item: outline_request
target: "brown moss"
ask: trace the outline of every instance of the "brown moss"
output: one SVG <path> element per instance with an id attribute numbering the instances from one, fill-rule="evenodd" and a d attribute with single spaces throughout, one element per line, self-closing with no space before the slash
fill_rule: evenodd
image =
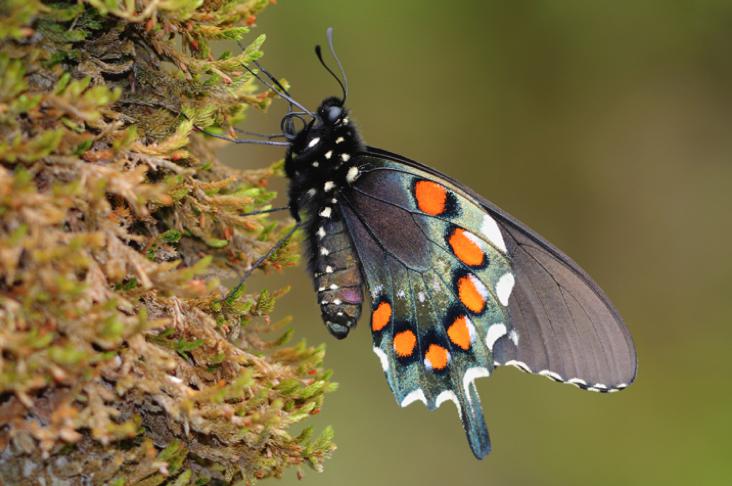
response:
<path id="1" fill-rule="evenodd" d="M 321 366 L 324 350 L 303 344 L 283 347 L 289 334 L 267 318 L 282 291 L 238 294 L 235 299 L 221 300 L 226 282 L 247 267 L 287 230 L 263 216 L 245 216 L 248 211 L 265 209 L 276 194 L 266 188 L 267 179 L 280 172 L 279 166 L 241 172 L 220 164 L 198 128 L 216 131 L 242 120 L 246 107 L 267 108 L 272 93 L 259 92 L 242 65 L 260 57 L 263 37 L 251 37 L 247 29 L 267 2 L 240 0 L 138 0 L 132 3 L 113 0 L 60 1 L 7 0 L 0 25 L 0 482 L 26 484 L 55 480 L 101 484 L 185 484 L 215 480 L 227 483 L 279 475 L 286 467 L 306 463 L 318 469 L 333 447 L 329 429 L 314 440 L 309 429 L 293 438 L 289 427 L 319 410 L 325 393 L 335 387 Z M 213 58 L 209 39 L 243 39 L 249 46 L 234 54 Z M 295 249 L 287 247 L 264 266 L 278 269 L 296 262 Z M 267 337 L 278 328 L 283 338 Z"/>

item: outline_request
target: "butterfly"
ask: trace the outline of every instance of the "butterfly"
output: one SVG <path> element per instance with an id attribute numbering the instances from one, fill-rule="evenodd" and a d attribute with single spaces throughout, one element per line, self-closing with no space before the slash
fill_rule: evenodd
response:
<path id="1" fill-rule="evenodd" d="M 455 404 L 473 453 L 480 460 L 492 449 L 474 380 L 489 376 L 496 367 L 511 366 L 589 391 L 608 393 L 622 390 L 634 381 L 637 355 L 628 329 L 607 296 L 579 265 L 521 222 L 459 182 L 426 165 L 364 143 L 346 108 L 347 78 L 333 47 L 332 28 L 327 33 L 330 50 L 340 70 L 340 77 L 324 62 L 319 45 L 315 50 L 321 63 L 340 84 L 343 96 L 326 98 L 314 113 L 295 101 L 277 79 L 257 65 L 270 80 L 250 71 L 291 105 L 281 124 L 286 142 L 261 142 L 286 147 L 285 171 L 289 181 L 289 210 L 296 223 L 292 231 L 302 227 L 307 241 L 306 251 L 324 324 L 333 336 L 343 340 L 356 325 L 364 306 L 370 301 L 369 327 L 375 353 L 398 404 L 404 407 L 419 400 L 432 410 L 449 401 Z"/>

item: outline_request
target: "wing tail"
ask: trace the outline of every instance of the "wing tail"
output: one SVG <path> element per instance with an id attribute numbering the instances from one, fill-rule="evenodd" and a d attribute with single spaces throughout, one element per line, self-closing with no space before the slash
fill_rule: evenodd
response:
<path id="1" fill-rule="evenodd" d="M 489 434 L 482 410 L 480 399 L 476 390 L 474 384 L 470 383 L 465 393 L 461 393 L 459 398 L 461 419 L 471 450 L 477 459 L 482 459 L 491 452 L 491 444 Z"/>

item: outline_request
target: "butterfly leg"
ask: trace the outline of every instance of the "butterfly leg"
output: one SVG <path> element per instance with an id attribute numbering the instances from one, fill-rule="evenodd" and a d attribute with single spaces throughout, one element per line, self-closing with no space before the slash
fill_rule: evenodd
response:
<path id="1" fill-rule="evenodd" d="M 302 222 L 297 222 L 288 232 L 286 235 L 277 242 L 263 255 L 252 264 L 242 275 L 237 285 L 234 287 L 225 295 L 224 300 L 229 301 L 239 294 L 245 282 L 253 272 L 274 254 L 278 250 L 284 246 L 292 237 L 297 230 L 302 226 Z"/>
<path id="2" fill-rule="evenodd" d="M 251 216 L 276 212 L 288 210 L 292 209 L 289 207 L 291 206 L 282 206 L 284 207 L 279 207 L 261 210 L 253 211 L 245 213 L 240 214 L 240 216 Z"/>

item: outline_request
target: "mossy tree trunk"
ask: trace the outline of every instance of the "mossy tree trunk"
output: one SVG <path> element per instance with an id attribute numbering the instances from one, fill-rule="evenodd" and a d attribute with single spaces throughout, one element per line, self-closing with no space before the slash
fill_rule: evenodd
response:
<path id="1" fill-rule="evenodd" d="M 209 141 L 196 130 L 222 131 L 243 119 L 246 108 L 266 109 L 273 93 L 259 92 L 243 65 L 260 57 L 263 38 L 249 33 L 267 0 L 0 0 L 0 484 L 229 484 L 280 475 L 286 467 L 308 463 L 317 469 L 333 448 L 329 429 L 314 439 L 309 429 L 294 437 L 289 427 L 319 411 L 324 394 L 335 387 L 322 365 L 323 349 L 304 345 L 285 346 L 289 333 L 267 318 L 280 292 L 240 293 L 225 299 L 223 283 L 246 268 L 288 229 L 263 216 L 246 216 L 247 212 L 266 208 L 276 194 L 266 188 L 267 179 L 280 171 L 278 166 L 241 172 L 218 163 Z M 209 40 L 242 39 L 248 47 L 217 58 L 210 51 Z M 275 254 L 264 267 L 279 268 L 296 262 L 295 249 L 288 246 Z"/>

